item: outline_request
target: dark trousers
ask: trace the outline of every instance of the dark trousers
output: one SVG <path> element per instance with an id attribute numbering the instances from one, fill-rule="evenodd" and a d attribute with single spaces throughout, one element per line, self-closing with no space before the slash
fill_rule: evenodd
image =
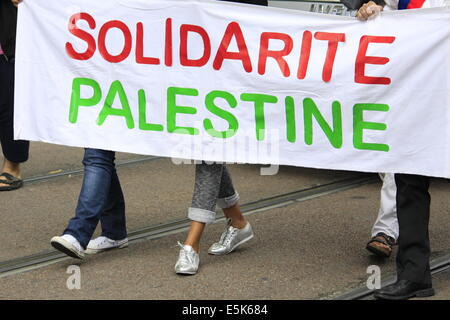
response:
<path id="1" fill-rule="evenodd" d="M 25 141 L 14 141 L 13 130 L 14 108 L 14 63 L 7 62 L 3 56 L 0 56 L 0 141 L 3 153 L 5 158 L 12 162 L 21 163 L 28 160 L 29 146 L 29 142 Z"/>
<path id="2" fill-rule="evenodd" d="M 431 277 L 429 261 L 430 257 L 430 252 L 429 231 L 428 231 L 430 211 L 429 178 L 424 176 L 401 174 L 395 174 L 395 178 L 397 187 L 397 214 L 399 227 L 398 251 L 396 260 L 397 264 L 397 276 L 398 280 L 407 280 L 418 283 L 431 284 Z"/>

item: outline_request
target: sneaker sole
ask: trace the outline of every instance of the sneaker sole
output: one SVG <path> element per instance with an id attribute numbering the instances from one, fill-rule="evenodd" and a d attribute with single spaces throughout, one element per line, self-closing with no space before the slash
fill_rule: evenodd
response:
<path id="1" fill-rule="evenodd" d="M 63 239 L 51 239 L 51 245 L 57 250 L 71 257 L 78 259 L 83 259 L 84 255 L 85 254 L 80 253 L 77 251 L 71 248 L 72 246 L 71 244 Z"/>
<path id="2" fill-rule="evenodd" d="M 415 297 L 428 297 L 432 296 L 436 293 L 435 292 L 433 288 L 427 288 L 429 289 L 420 290 L 405 296 L 394 296 L 379 294 L 374 294 L 374 297 L 378 299 L 391 300 L 404 300 Z"/>
<path id="3" fill-rule="evenodd" d="M 87 248 L 84 253 L 90 255 L 91 255 L 107 251 L 117 249 L 122 249 L 128 247 L 128 242 L 127 242 L 117 246 L 113 247 L 104 249 L 91 249 Z"/>
<path id="4" fill-rule="evenodd" d="M 208 249 L 208 254 L 213 255 L 224 255 L 228 254 L 232 252 L 239 246 L 250 240 L 254 237 L 254 234 L 252 234 L 252 235 L 242 240 L 238 243 L 233 246 L 228 252 L 220 253 L 216 253 L 210 252 Z"/>
<path id="5" fill-rule="evenodd" d="M 197 270 L 196 272 L 182 272 L 176 271 L 175 270 L 176 274 L 181 275 L 187 275 L 185 276 L 193 275 L 197 274 Z"/>

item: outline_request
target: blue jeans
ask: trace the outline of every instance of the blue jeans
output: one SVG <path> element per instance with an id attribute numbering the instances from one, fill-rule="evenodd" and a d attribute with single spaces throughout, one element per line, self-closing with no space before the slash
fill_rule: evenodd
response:
<path id="1" fill-rule="evenodd" d="M 114 240 L 119 240 L 127 237 L 125 213 L 125 203 L 118 176 L 117 175 L 114 162 L 115 158 L 115 152 L 96 149 L 86 149 L 83 161 L 84 169 L 84 177 L 76 211 L 76 216 L 70 220 L 64 234 L 69 234 L 75 237 L 80 243 L 83 248 L 86 248 L 94 232 L 99 221 L 101 222 L 102 233 L 101 235 Z"/>

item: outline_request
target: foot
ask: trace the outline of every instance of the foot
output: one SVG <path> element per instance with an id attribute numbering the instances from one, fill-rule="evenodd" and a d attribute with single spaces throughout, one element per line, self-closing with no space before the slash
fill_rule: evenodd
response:
<path id="1" fill-rule="evenodd" d="M 428 297 L 434 295 L 434 290 L 431 284 L 425 284 L 417 283 L 406 280 L 400 280 L 393 284 L 374 292 L 374 297 L 378 299 L 393 300 L 403 300 L 408 299 L 414 297 Z"/>
<path id="2" fill-rule="evenodd" d="M 187 245 L 183 245 L 180 243 L 177 244 L 181 247 L 178 260 L 175 266 L 175 271 L 177 274 L 192 275 L 196 274 L 198 270 L 199 266 L 199 255 L 191 246 Z"/>
<path id="3" fill-rule="evenodd" d="M 94 254 L 113 249 L 118 248 L 124 248 L 128 246 L 128 238 L 125 238 L 121 240 L 113 240 L 108 238 L 104 236 L 100 236 L 95 239 L 90 241 L 85 251 L 85 254 Z"/>
<path id="4" fill-rule="evenodd" d="M 245 227 L 241 229 L 235 228 L 230 225 L 230 221 L 228 221 L 226 230 L 222 234 L 219 242 L 215 243 L 209 248 L 208 253 L 214 255 L 222 255 L 227 254 L 231 252 L 239 246 L 248 241 L 254 237 L 253 231 L 251 225 L 247 222 Z"/>
<path id="5" fill-rule="evenodd" d="M 22 187 L 23 185 L 23 181 L 20 177 L 20 175 L 16 176 L 6 172 L 3 172 L 0 176 L 0 191 L 10 191 L 18 189 Z"/>
<path id="6" fill-rule="evenodd" d="M 380 257 L 384 257 L 387 258 L 391 255 L 393 248 L 392 248 L 395 244 L 396 243 L 395 239 L 383 233 L 378 233 L 377 235 L 370 240 L 366 246 L 366 249 L 372 253 Z"/>
<path id="7" fill-rule="evenodd" d="M 83 259 L 84 257 L 84 250 L 79 242 L 76 238 L 71 235 L 65 234 L 66 235 L 53 237 L 51 240 L 51 245 L 56 249 L 71 257 L 79 259 Z"/>

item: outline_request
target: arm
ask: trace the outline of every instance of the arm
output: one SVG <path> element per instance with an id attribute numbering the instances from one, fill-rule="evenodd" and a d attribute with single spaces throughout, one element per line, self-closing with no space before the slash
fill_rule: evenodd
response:
<path id="1" fill-rule="evenodd" d="M 24 0 L 11 0 L 13 4 L 17 7 L 19 3 L 23 1 Z"/>

